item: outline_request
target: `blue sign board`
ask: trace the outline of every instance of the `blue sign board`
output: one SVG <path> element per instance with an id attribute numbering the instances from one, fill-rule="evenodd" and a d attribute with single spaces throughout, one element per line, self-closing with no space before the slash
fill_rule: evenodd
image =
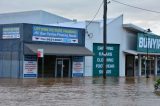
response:
<path id="1" fill-rule="evenodd" d="M 78 38 L 79 32 L 78 34 L 78 29 L 66 28 L 54 27 L 42 26 L 34 25 L 33 28 L 33 32 L 32 39 L 33 41 L 37 41 L 52 42 L 67 43 L 78 43 Z"/>

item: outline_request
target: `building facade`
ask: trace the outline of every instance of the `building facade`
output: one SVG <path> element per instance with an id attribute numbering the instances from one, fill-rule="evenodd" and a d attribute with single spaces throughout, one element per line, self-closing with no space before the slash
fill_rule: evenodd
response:
<path id="1" fill-rule="evenodd" d="M 53 78 L 62 77 L 76 77 L 83 76 L 84 68 L 85 64 L 84 60 L 84 56 L 91 56 L 94 54 L 86 48 L 85 47 L 85 29 L 75 28 L 59 27 L 42 25 L 34 24 L 5 24 L 0 26 L 0 77 L 22 78 L 26 78 L 49 77 L 55 77 Z"/>
<path id="2" fill-rule="evenodd" d="M 139 76 L 146 76 L 147 74 L 152 75 L 157 75 L 159 72 L 159 61 L 158 59 L 159 51 L 154 49 L 150 50 L 150 49 L 153 45 L 154 44 L 158 44 L 153 39 L 153 41 L 149 39 L 153 38 L 159 38 L 159 36 L 152 33 L 147 32 L 146 29 L 144 29 L 132 24 L 124 24 L 123 21 L 123 15 L 119 16 L 119 17 L 107 20 L 107 64 L 107 68 L 106 72 L 107 76 L 120 76 L 124 77 L 124 76 L 128 77 Z M 85 47 L 92 51 L 95 55 L 93 57 L 89 57 L 85 56 L 85 64 L 86 62 L 84 75 L 87 76 L 92 76 L 97 77 L 102 76 L 103 70 L 103 21 L 92 21 L 90 24 L 90 21 L 86 21 L 82 22 L 70 22 L 55 24 L 59 26 L 64 26 L 80 28 L 85 28 L 86 30 L 85 43 Z M 145 37 L 144 39 L 147 41 L 142 41 L 148 49 L 145 48 L 141 49 L 138 45 L 142 44 L 139 40 L 141 35 L 142 36 L 148 37 L 148 41 Z M 148 46 L 146 46 L 147 44 L 146 43 L 148 42 Z"/>
<path id="3" fill-rule="evenodd" d="M 107 65 L 106 63 L 107 68 L 106 72 L 107 76 L 124 76 L 129 77 L 142 76 L 159 75 L 159 55 L 160 53 L 158 49 L 159 49 L 159 36 L 149 32 L 148 33 L 146 29 L 144 29 L 132 24 L 123 24 L 123 15 L 113 19 L 108 20 L 107 27 Z M 85 28 L 87 28 L 86 41 L 85 46 L 91 50 L 92 50 L 95 55 L 92 57 L 86 57 L 85 60 L 87 64 L 85 68 L 85 71 L 89 70 L 93 70 L 94 71 L 89 71 L 84 74 L 87 76 L 102 76 L 103 70 L 103 27 L 101 22 L 94 22 L 89 26 Z M 88 21 L 87 24 L 85 25 L 88 25 Z"/>
<path id="4" fill-rule="evenodd" d="M 1 14 L 0 17 L 7 17 L 6 20 L 2 20 L 0 29 L 1 33 L 1 60 L 0 67 L 2 71 L 0 71 L 1 77 L 17 77 L 15 78 L 24 77 L 24 78 L 31 77 L 63 77 L 86 76 L 90 76 L 97 77 L 102 76 L 103 70 L 103 21 L 86 21 L 80 22 L 74 21 L 42 11 L 27 12 L 6 14 Z M 142 76 L 155 75 L 159 75 L 160 71 L 160 61 L 159 54 L 160 56 L 159 45 L 159 36 L 152 33 L 148 32 L 144 29 L 132 24 L 123 24 L 123 15 L 112 19 L 107 19 L 107 65 L 106 63 L 107 68 L 106 72 L 107 76 L 112 76 L 116 77 L 120 76 L 125 77 Z M 31 70 L 37 74 L 28 74 L 26 70 Z M 19 17 L 25 17 L 26 13 L 28 17 L 23 20 L 19 20 Z M 8 16 L 12 16 L 16 17 L 8 21 L 7 20 Z M 40 54 L 44 54 L 42 58 L 37 58 L 42 55 Z M 36 16 L 38 21 L 34 21 Z M 19 24 L 9 24 L 14 22 Z M 21 24 L 22 23 L 32 23 L 30 24 Z M 68 70 L 66 72 L 63 70 Z"/>

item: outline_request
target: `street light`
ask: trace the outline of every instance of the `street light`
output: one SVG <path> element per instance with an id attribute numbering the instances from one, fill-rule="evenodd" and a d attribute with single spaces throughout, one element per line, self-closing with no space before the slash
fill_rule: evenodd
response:
<path id="1" fill-rule="evenodd" d="M 146 32 L 147 36 L 147 55 L 146 68 L 148 65 L 149 61 L 148 60 L 148 33 L 152 32 L 151 31 L 150 29 L 151 28 L 147 29 L 147 34 Z M 146 69 L 146 78 L 149 78 L 149 73 L 147 68 Z"/>

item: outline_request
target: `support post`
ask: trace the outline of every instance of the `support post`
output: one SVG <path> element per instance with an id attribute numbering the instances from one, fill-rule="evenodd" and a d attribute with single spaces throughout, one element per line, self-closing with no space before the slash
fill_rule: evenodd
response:
<path id="1" fill-rule="evenodd" d="M 156 55 L 155 57 L 155 62 L 154 60 L 155 64 L 155 70 L 154 71 L 156 77 L 157 75 L 158 65 L 157 64 L 158 60 Z"/>
<path id="2" fill-rule="evenodd" d="M 104 0 L 104 8 L 103 21 L 103 58 L 104 56 L 103 61 L 103 79 L 106 79 L 106 68 L 107 70 L 106 65 L 107 61 L 106 60 L 106 55 L 107 57 L 106 53 L 106 49 L 107 39 L 106 35 L 107 37 L 106 33 L 107 35 L 107 25 L 106 27 L 107 23 L 106 25 L 107 15 L 107 0 Z"/>
<path id="3" fill-rule="evenodd" d="M 42 78 L 44 78 L 44 57 L 42 57 Z"/>
<path id="4" fill-rule="evenodd" d="M 148 57 L 148 33 L 147 35 L 147 58 L 146 62 L 146 66 L 147 68 L 149 64 Z M 150 69 L 146 68 L 146 78 L 149 78 L 149 70 Z"/>
<path id="5" fill-rule="evenodd" d="M 142 64 L 141 55 L 138 55 L 138 64 L 139 76 L 141 76 L 142 65 L 140 64 Z"/>

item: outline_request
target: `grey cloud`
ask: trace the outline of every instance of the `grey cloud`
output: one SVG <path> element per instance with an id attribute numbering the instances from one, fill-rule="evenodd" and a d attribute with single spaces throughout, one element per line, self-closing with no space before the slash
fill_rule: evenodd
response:
<path id="1" fill-rule="evenodd" d="M 92 19 L 96 12 L 99 6 L 103 0 L 0 0 L 0 13 L 18 11 L 38 10 L 46 10 L 48 11 L 71 19 L 86 20 Z M 157 31 L 158 33 L 159 29 L 160 22 L 159 20 L 160 14 L 147 12 L 124 6 L 123 5 L 112 2 L 109 4 L 108 5 L 108 17 L 115 17 L 121 15 L 119 14 L 124 14 L 124 21 L 127 22 L 131 21 L 134 25 L 134 23 L 143 27 L 150 27 Z M 117 0 L 123 2 L 136 6 L 143 8 L 149 9 L 157 11 L 160 11 L 160 5 L 159 7 L 160 1 L 160 0 Z M 102 8 L 96 18 L 97 19 L 102 19 L 103 17 L 103 8 Z"/>

